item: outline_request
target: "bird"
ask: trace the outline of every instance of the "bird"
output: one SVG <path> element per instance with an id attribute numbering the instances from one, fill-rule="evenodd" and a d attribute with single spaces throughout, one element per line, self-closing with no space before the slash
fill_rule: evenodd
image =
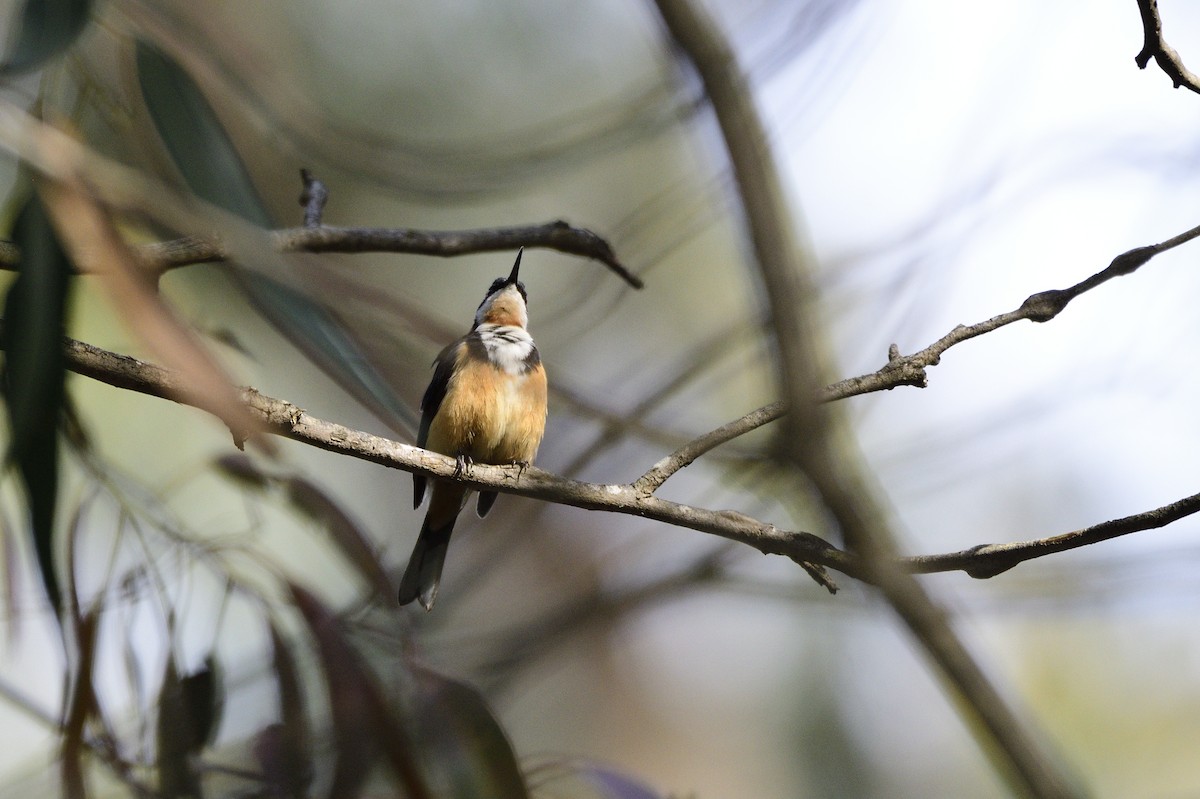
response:
<path id="1" fill-rule="evenodd" d="M 477 310 L 471 331 L 442 350 L 434 362 L 434 374 L 420 404 L 421 415 L 417 445 L 456 459 L 455 477 L 469 472 L 472 463 L 531 465 L 543 438 L 547 414 L 547 375 L 537 347 L 528 331 L 528 294 L 518 275 L 524 248 L 519 249 L 510 275 L 494 280 Z M 450 539 L 457 517 L 469 498 L 469 490 L 459 482 L 433 479 L 429 504 L 420 533 L 399 586 L 398 596 L 401 606 L 418 600 L 427 612 L 433 608 Z M 477 510 L 480 519 L 488 513 L 496 499 L 496 491 L 479 491 Z M 414 474 L 414 508 L 419 507 L 426 492 L 427 477 Z"/>

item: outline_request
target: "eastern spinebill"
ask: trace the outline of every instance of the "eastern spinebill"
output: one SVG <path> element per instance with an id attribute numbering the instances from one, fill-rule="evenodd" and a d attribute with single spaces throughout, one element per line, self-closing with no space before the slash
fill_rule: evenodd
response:
<path id="1" fill-rule="evenodd" d="M 456 475 L 470 469 L 471 463 L 528 465 L 534 460 L 543 436 L 547 410 L 547 377 L 538 351 L 528 331 L 527 291 L 518 278 L 522 249 L 508 277 L 495 279 L 477 310 L 471 331 L 441 351 L 434 363 L 434 375 L 422 399 L 417 445 L 457 459 Z M 470 493 L 460 482 L 433 479 L 429 508 L 398 590 L 401 605 L 418 600 L 427 611 L 433 607 L 453 526 Z M 477 513 L 482 518 L 491 508 L 497 496 L 495 491 L 479 491 Z M 414 475 L 414 508 L 419 506 L 425 494 L 426 476 Z"/>

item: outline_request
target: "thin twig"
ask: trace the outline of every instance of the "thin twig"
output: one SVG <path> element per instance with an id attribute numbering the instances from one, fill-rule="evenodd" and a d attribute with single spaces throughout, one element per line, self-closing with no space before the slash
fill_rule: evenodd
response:
<path id="1" fill-rule="evenodd" d="M 318 253 L 396 252 L 447 257 L 476 253 L 510 250 L 520 247 L 550 249 L 599 261 L 634 288 L 644 288 L 644 283 L 618 260 L 610 245 L 601 237 L 589 230 L 575 227 L 561 219 L 537 225 L 451 231 L 427 231 L 396 228 L 346 228 L 323 226 L 319 228 L 280 230 L 273 234 L 278 248 L 283 251 L 304 251 Z"/>
<path id="2" fill-rule="evenodd" d="M 298 202 L 304 209 L 303 224 L 305 228 L 321 227 L 323 211 L 329 196 L 328 190 L 324 183 L 316 178 L 306 169 L 301 168 L 300 173 L 303 185 L 303 189 Z"/>
<path id="3" fill-rule="evenodd" d="M 1144 44 L 1142 49 L 1134 59 L 1140 69 L 1145 69 L 1152 57 L 1172 81 L 1175 88 L 1182 86 L 1200 94 L 1200 78 L 1187 69 L 1178 53 L 1166 42 L 1162 32 L 1162 24 L 1156 0 L 1137 0 L 1144 31 Z"/>
<path id="4" fill-rule="evenodd" d="M 1002 573 L 1025 561 L 1094 544 L 1133 533 L 1162 527 L 1200 512 L 1200 494 L 1195 494 L 1164 506 L 1145 512 L 1101 523 L 1076 531 L 1034 540 L 1001 544 L 982 545 L 958 552 L 905 558 L 903 563 L 907 569 L 915 573 L 929 573 L 961 570 L 976 578 L 989 578 Z"/>
<path id="5" fill-rule="evenodd" d="M 1159 243 L 1135 248 L 1116 256 L 1106 268 L 1065 289 L 1044 291 L 1028 296 L 1018 308 L 971 325 L 959 325 L 923 349 L 908 355 L 900 355 L 895 345 L 890 348 L 887 363 L 877 371 L 844 379 L 826 386 L 818 395 L 819 402 L 828 402 L 903 386 L 926 387 L 928 383 L 927 368 L 939 364 L 941 356 L 953 346 L 1019 321 L 1047 322 L 1061 313 L 1072 300 L 1114 278 L 1133 273 L 1155 256 L 1200 237 L 1199 225 Z M 675 473 L 718 446 L 785 416 L 788 408 L 784 402 L 775 402 L 757 409 L 714 430 L 697 437 L 658 462 L 634 483 L 641 489 L 652 493 Z"/>
<path id="6" fill-rule="evenodd" d="M 777 402 L 758 409 L 701 436 L 691 441 L 658 462 L 634 482 L 635 488 L 648 494 L 653 493 L 672 475 L 689 465 L 701 456 L 718 446 L 784 416 L 787 411 L 785 403 Z"/>

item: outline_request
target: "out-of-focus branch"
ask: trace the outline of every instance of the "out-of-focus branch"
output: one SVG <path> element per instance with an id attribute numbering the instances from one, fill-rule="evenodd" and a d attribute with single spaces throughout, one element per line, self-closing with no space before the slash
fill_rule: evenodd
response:
<path id="1" fill-rule="evenodd" d="M 284 252 L 336 253 L 405 253 L 447 257 L 515 249 L 519 247 L 548 249 L 599 261 L 632 287 L 642 289 L 645 283 L 622 264 L 606 240 L 589 230 L 572 226 L 561 219 L 541 224 L 498 228 L 440 231 L 418 230 L 402 228 L 337 227 L 321 225 L 282 229 L 269 233 L 277 251 Z M 137 249 L 148 267 L 160 272 L 194 264 L 227 261 L 233 255 L 222 239 L 216 236 L 189 236 L 165 242 L 141 245 Z M 8 242 L 0 242 L 0 268 L 11 270 L 19 267 L 20 253 L 16 246 Z"/>
<path id="2" fill-rule="evenodd" d="M 599 261 L 633 287 L 643 288 L 643 281 L 622 264 L 606 240 L 591 231 L 558 220 L 538 225 L 454 231 L 425 231 L 400 228 L 342 228 L 320 225 L 267 232 L 193 197 L 184 197 L 140 172 L 95 153 L 57 129 L 33 117 L 15 105 L 0 101 L 0 149 L 15 155 L 35 171 L 53 180 L 77 179 L 109 210 L 138 213 L 172 229 L 190 235 L 182 240 L 144 247 L 140 252 L 153 268 L 164 270 L 188 264 L 232 259 L 261 261 L 263 255 L 289 251 L 354 253 L 387 252 L 450 256 L 517 249 L 521 246 L 550 249 Z M 0 248 L 0 267 L 12 269 L 19 263 L 19 252 L 11 246 Z M 323 205 L 311 196 L 305 198 L 306 220 L 318 222 Z M 287 272 L 281 262 L 272 272 L 277 276 Z M 251 250 L 257 258 L 238 258 Z"/>
<path id="3" fill-rule="evenodd" d="M 1144 31 L 1144 44 L 1142 49 L 1134 59 L 1140 69 L 1145 69 L 1152 58 L 1172 81 L 1175 88 L 1182 86 L 1200 94 L 1200 78 L 1187 69 L 1178 53 L 1166 42 L 1162 32 L 1162 24 L 1156 0 L 1137 0 Z"/>
<path id="4" fill-rule="evenodd" d="M 861 572 L 875 584 L 987 732 L 999 760 L 1023 790 L 1036 797 L 1067 797 L 1079 794 L 1057 761 L 1046 752 L 1031 725 L 1016 714 L 953 630 L 946 615 L 916 580 L 896 567 L 894 538 L 876 493 L 855 457 L 843 421 L 833 410 L 820 408 L 822 350 L 806 309 L 816 302 L 809 266 L 790 235 L 792 225 L 763 127 L 735 58 L 721 31 L 696 2 L 685 0 L 655 0 L 673 42 L 682 50 L 704 84 L 724 139 L 775 330 L 783 397 L 790 410 L 783 442 L 785 451 L 804 471 L 849 543 L 860 557 Z"/>
<path id="5" fill-rule="evenodd" d="M 122 758 L 111 740 L 105 734 L 95 738 L 89 736 L 82 738 L 82 745 L 97 759 L 104 764 L 114 777 L 123 782 L 133 795 L 146 799 L 156 799 L 159 794 L 135 776 L 130 764 Z M 62 735 L 65 731 L 63 720 L 57 715 L 43 708 L 17 688 L 4 681 L 0 681 L 0 700 L 39 723 L 55 734 Z"/>
<path id="6" fill-rule="evenodd" d="M 1116 256 L 1106 268 L 1065 289 L 1044 291 L 1028 296 L 1018 308 L 971 325 L 959 325 L 925 348 L 908 355 L 901 355 L 895 344 L 889 350 L 887 363 L 875 372 L 847 378 L 825 386 L 818 394 L 820 402 L 829 402 L 863 394 L 905 386 L 926 387 L 928 383 L 927 368 L 939 364 L 941 356 L 951 347 L 1018 321 L 1047 322 L 1059 315 L 1073 299 L 1116 277 L 1131 274 L 1157 255 L 1200 237 L 1200 225 L 1159 243 L 1135 248 Z M 689 442 L 657 463 L 634 483 L 644 490 L 653 492 L 672 475 L 716 447 L 785 416 L 788 411 L 786 403 L 779 401 L 759 408 Z"/>

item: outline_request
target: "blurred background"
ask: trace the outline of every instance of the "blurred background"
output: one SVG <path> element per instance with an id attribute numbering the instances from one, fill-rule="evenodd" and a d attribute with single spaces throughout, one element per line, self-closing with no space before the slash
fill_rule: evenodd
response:
<path id="1" fill-rule="evenodd" d="M 279 633 L 295 651 L 314 745 L 312 796 L 328 789 L 338 730 L 325 703 L 326 640 L 307 635 L 288 580 L 317 596 L 379 683 L 403 696 L 426 673 L 473 686 L 505 732 L 535 796 L 797 797 L 1006 796 L 1008 792 L 926 661 L 881 602 L 845 576 L 831 597 L 789 561 L 662 524 L 503 496 L 486 522 L 462 515 L 435 610 L 394 609 L 346 553 L 347 536 L 361 535 L 394 585 L 420 528 L 408 475 L 283 441 L 278 459 L 236 455 L 223 424 L 198 411 L 70 375 L 66 386 L 91 448 L 62 445 L 58 549 L 72 558 L 67 583 L 99 611 L 92 669 L 99 707 L 129 780 L 93 757 L 85 761 L 94 795 L 128 796 L 163 746 L 163 673 L 217 674 L 223 706 L 201 757 L 209 796 L 270 795 L 254 776 L 264 728 L 280 719 Z M 300 226 L 300 167 L 329 186 L 326 224 L 452 230 L 565 220 L 603 235 L 647 287 L 636 291 L 596 262 L 542 249 L 526 250 L 521 273 L 553 394 L 539 467 L 585 481 L 629 482 L 686 440 L 774 400 L 771 336 L 718 132 L 698 80 L 676 57 L 652 3 L 269 1 L 251 3 L 98 2 L 65 51 L 4 82 L 5 100 L 70 123 L 89 147 L 267 228 Z M 1200 223 L 1200 97 L 1133 63 L 1143 37 L 1135 3 L 754 2 L 707 1 L 751 85 L 820 284 L 820 320 L 840 378 L 879 369 L 892 342 L 908 354 L 952 329 L 1017 307 L 1029 293 L 1075 284 L 1130 248 L 1161 241 Z M 1052 535 L 1157 507 L 1196 492 L 1200 329 L 1197 245 L 1186 245 L 1080 298 L 1052 324 L 1017 324 L 950 350 L 924 390 L 906 388 L 847 401 L 857 441 L 894 515 L 905 553 L 921 554 Z M 1099 797 L 1200 795 L 1200 660 L 1197 522 L 1187 521 L 1027 564 L 986 582 L 954 574 L 923 577 L 998 684 Z M 448 259 L 396 254 L 308 255 L 182 267 L 163 277 L 161 290 L 240 383 L 351 427 L 411 442 L 411 419 L 439 348 L 466 331 L 486 287 L 512 265 L 509 252 Z M 7 575 L 0 661 L 0 794 L 49 795 L 59 790 L 64 697 L 80 653 L 61 641 L 27 536 L 21 488 L 10 473 L 0 492 Z M 662 497 L 832 536 L 798 474 L 772 460 L 770 427 L 714 451 L 664 485 Z M 102 348 L 150 358 L 93 277 L 73 278 L 67 333 Z M 1200 10 L 1163 0 L 1164 34 L 1186 62 L 1200 63 Z M 28 195 L 28 177 L 10 155 L 0 161 L 11 219 Z M 143 217 L 124 220 L 133 241 L 181 235 Z M 14 31 L 23 5 L 3 14 Z"/>

